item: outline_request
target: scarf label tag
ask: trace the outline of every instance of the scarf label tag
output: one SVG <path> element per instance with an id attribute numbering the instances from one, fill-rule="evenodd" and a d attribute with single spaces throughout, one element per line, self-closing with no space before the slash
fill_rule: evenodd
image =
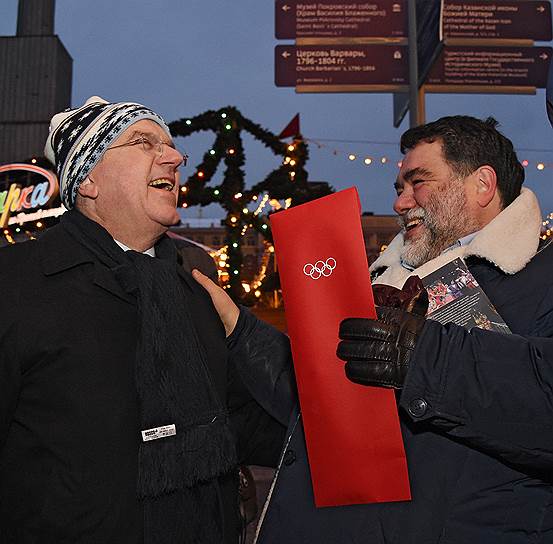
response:
<path id="1" fill-rule="evenodd" d="M 170 424 L 172 425 L 168 425 L 154 428 L 141 431 L 142 437 L 143 442 L 154 440 L 171 436 L 176 435 L 176 428 L 174 424 Z"/>

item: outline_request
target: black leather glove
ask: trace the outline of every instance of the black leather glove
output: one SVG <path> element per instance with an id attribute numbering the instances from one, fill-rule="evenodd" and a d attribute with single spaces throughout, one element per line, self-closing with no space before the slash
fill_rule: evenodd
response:
<path id="1" fill-rule="evenodd" d="M 338 344 L 337 357 L 346 361 L 345 370 L 347 378 L 358 384 L 401 389 L 407 373 L 410 360 L 425 322 L 425 317 L 428 301 L 426 290 L 422 287 L 414 296 L 401 302 L 402 307 L 394 308 L 381 306 L 377 307 L 377 319 L 351 318 L 345 319 L 340 325 L 339 336 L 342 341 Z"/>

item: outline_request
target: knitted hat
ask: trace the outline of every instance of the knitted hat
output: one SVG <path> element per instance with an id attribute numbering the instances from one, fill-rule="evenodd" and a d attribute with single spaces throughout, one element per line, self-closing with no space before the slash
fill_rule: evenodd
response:
<path id="1" fill-rule="evenodd" d="M 129 126 L 143 119 L 152 120 L 161 126 L 170 137 L 170 131 L 161 117 L 151 110 L 139 104 L 127 102 L 109 103 L 96 95 L 87 100 L 83 106 L 56 114 L 51 120 L 49 132 L 45 147 L 45 156 L 55 165 L 59 179 L 61 199 L 67 209 L 73 209 L 78 188 L 97 163 L 114 140 Z"/>

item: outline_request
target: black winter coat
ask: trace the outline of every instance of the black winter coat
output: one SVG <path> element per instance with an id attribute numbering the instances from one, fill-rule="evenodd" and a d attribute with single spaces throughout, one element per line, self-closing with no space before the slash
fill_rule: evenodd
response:
<path id="1" fill-rule="evenodd" d="M 4 293 L 0 321 L 0 543 L 137 544 L 143 541 L 143 509 L 136 497 L 137 458 L 140 435 L 139 409 L 134 375 L 138 317 L 135 301 L 121 289 L 115 277 L 69 235 L 61 225 L 48 230 L 38 241 L 19 244 L 0 250 L 0 277 Z M 187 293 L 191 298 L 198 335 L 204 346 L 216 389 L 228 407 L 239 446 L 240 463 L 275 464 L 285 429 L 264 412 L 247 392 L 232 365 L 227 364 L 228 350 L 223 327 L 206 292 L 183 270 L 181 276 Z M 236 543 L 238 536 L 238 502 L 236 473 L 219 478 L 219 512 L 224 526 L 226 543 Z"/>
<path id="2" fill-rule="evenodd" d="M 411 483 L 412 501 L 407 502 L 334 507 L 315 509 L 301 419 L 296 409 L 292 414 L 286 444 L 258 533 L 258 544 L 469 544 L 517 544 L 553 542 L 553 283 L 551 278 L 553 247 L 551 243 L 517 274 L 507 275 L 485 260 L 473 257 L 466 260 L 469 268 L 513 332 L 509 335 L 474 329 L 470 333 L 455 325 L 442 326 L 434 322 L 427 322 L 414 354 L 406 383 L 399 400 L 400 417 Z M 289 366 L 282 359 L 280 369 L 271 368 L 273 391 L 257 390 L 256 395 L 273 398 L 274 405 L 290 407 L 290 384 L 282 388 L 279 383 L 292 383 Z M 243 357 L 251 366 L 243 372 L 251 372 L 257 352 L 261 353 L 263 340 L 259 334 L 250 343 L 252 358 Z M 275 342 L 272 331 L 267 328 L 265 342 Z"/>

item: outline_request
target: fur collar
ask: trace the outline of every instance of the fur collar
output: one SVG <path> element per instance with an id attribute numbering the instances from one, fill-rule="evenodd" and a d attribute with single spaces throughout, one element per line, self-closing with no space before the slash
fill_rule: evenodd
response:
<path id="1" fill-rule="evenodd" d="M 506 274 L 515 274 L 524 268 L 537 251 L 542 220 L 539 205 L 533 192 L 523 187 L 520 195 L 506 208 L 481 230 L 468 245 L 459 247 L 444 253 L 411 272 L 401 265 L 400 256 L 404 241 L 402 231 L 395 237 L 385 251 L 370 267 L 371 272 L 385 269 L 373 283 L 382 283 L 401 288 L 408 277 L 415 274 L 424 277 L 457 257 L 465 258 L 471 256 L 484 258 L 498 267 Z"/>

